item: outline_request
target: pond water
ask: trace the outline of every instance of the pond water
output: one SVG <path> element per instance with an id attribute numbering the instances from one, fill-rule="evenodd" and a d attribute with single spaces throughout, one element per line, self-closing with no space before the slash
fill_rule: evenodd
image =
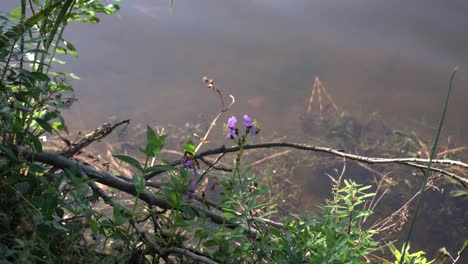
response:
<path id="1" fill-rule="evenodd" d="M 208 0 L 175 0 L 171 11 L 168 0 L 123 0 L 120 12 L 115 16 L 103 17 L 98 25 L 72 25 L 65 36 L 79 49 L 79 59 L 70 58 L 63 69 L 77 74 L 82 79 L 74 83 L 79 101 L 67 115 L 71 118 L 70 127 L 82 130 L 92 129 L 109 120 L 130 118 L 136 122 L 158 124 L 206 123 L 217 113 L 217 98 L 208 92 L 201 81 L 202 76 L 208 75 L 224 93 L 234 95 L 237 101 L 230 113 L 238 115 L 249 113 L 261 122 L 264 136 L 274 130 L 280 135 L 300 135 L 301 125 L 300 115 L 304 112 L 315 76 L 319 76 L 340 109 L 357 116 L 365 116 L 376 111 L 394 129 L 416 130 L 431 141 L 439 118 L 451 71 L 455 66 L 459 67 L 443 137 L 452 136 L 458 146 L 468 145 L 468 123 L 466 102 L 468 98 L 468 0 L 391 0 L 242 0 L 230 1 Z M 466 227 L 461 235 L 468 236 Z M 466 215 L 463 224 L 468 225 Z"/>
<path id="2" fill-rule="evenodd" d="M 226 94 L 233 94 L 238 102 L 231 113 L 249 113 L 261 120 L 265 127 L 287 132 L 293 126 L 309 95 L 315 76 L 319 76 L 340 107 L 356 114 L 379 112 L 388 121 L 399 127 L 411 127 L 422 124 L 433 128 L 438 121 L 450 73 L 455 66 L 460 67 L 450 107 L 445 131 L 462 144 L 468 144 L 468 125 L 465 106 L 468 92 L 468 3 L 463 0 L 446 1 L 440 0 L 393 1 L 373 0 L 293 0 L 289 1 L 269 0 L 218 1 L 212 0 L 177 0 L 171 12 L 168 0 L 134 0 L 123 2 L 121 11 L 116 16 L 104 17 L 99 25 L 78 25 L 71 27 L 66 37 L 79 47 L 80 57 L 77 61 L 70 59 L 66 69 L 78 74 L 83 79 L 78 84 L 77 95 L 80 100 L 74 111 L 80 114 L 83 128 L 93 127 L 112 115 L 160 123 L 174 122 L 199 121 L 199 113 L 211 118 L 218 102 L 203 89 L 201 77 L 208 74 Z"/>

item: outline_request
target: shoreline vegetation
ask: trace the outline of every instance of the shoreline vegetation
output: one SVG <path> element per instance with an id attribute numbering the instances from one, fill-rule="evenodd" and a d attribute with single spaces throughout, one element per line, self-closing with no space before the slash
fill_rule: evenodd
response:
<path id="1" fill-rule="evenodd" d="M 445 147 L 437 145 L 442 121 L 433 147 L 414 132 L 394 131 L 373 114 L 365 122 L 343 112 L 317 76 L 301 120 L 303 133 L 314 131 L 323 136 L 319 138 L 306 138 L 300 143 L 278 140 L 263 140 L 274 131 L 264 131 L 252 112 L 234 117 L 229 111 L 236 101 L 233 95 L 226 97 L 210 77 L 201 78 L 208 92 L 217 96 L 220 106 L 206 130 L 197 125 L 183 127 L 161 128 L 134 126 L 129 120 L 103 125 L 88 133 L 69 131 L 60 111 L 72 108 L 77 100 L 68 79 L 78 77 L 71 73 L 56 72 L 57 54 L 77 56 L 76 46 L 64 39 L 64 31 L 70 23 L 97 23 L 101 14 L 112 15 L 119 10 L 118 1 L 55 0 L 39 1 L 18 0 L 20 6 L 5 16 L 0 16 L 0 125 L 0 263 L 54 263 L 61 262 L 106 263 L 462 263 L 462 256 L 468 245 L 463 219 L 468 193 L 468 146 L 455 146 L 449 141 Z M 430 210 L 431 218 L 450 217 L 459 222 L 445 230 L 453 243 L 448 250 L 441 244 L 437 252 L 414 251 L 410 246 L 419 242 L 411 233 L 420 209 Z M 300 168 L 307 168 L 306 176 L 325 175 L 331 184 L 325 200 L 315 211 L 309 212 L 301 198 L 308 181 L 299 182 L 293 176 Z M 421 208 L 424 194 L 430 191 L 424 199 L 430 199 L 434 193 L 455 199 L 461 207 Z M 224 122 L 223 140 L 217 134 Z M 107 147 L 94 147 L 104 141 Z M 109 140 L 119 131 L 117 140 Z M 121 133 L 128 133 L 123 142 Z"/>

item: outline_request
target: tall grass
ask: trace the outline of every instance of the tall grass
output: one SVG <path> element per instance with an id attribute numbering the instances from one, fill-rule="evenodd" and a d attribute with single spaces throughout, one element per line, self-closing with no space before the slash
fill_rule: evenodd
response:
<path id="1" fill-rule="evenodd" d="M 402 255 L 399 261 L 400 264 L 402 264 L 409 244 L 409 241 L 414 230 L 415 225 L 418 215 L 420 209 L 422 205 L 424 199 L 425 189 L 429 176 L 433 172 L 429 171 L 432 165 L 432 162 L 436 154 L 436 150 L 438 145 L 441 132 L 445 120 L 449 102 L 449 99 L 452 91 L 453 83 L 456 74 L 458 70 L 457 66 L 452 73 L 449 81 L 448 90 L 442 112 L 434 142 L 431 149 L 431 153 L 428 166 L 423 170 L 424 179 L 420 189 L 420 195 L 418 199 L 417 204 L 410 226 L 405 242 L 403 246 Z"/>

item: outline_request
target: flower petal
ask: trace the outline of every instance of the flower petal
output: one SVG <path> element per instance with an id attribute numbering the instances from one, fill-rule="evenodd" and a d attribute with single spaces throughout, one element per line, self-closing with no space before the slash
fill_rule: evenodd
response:
<path id="1" fill-rule="evenodd" d="M 254 125 L 252 120 L 246 113 L 243 117 L 243 125 L 245 125 L 247 127 L 252 127 Z"/>

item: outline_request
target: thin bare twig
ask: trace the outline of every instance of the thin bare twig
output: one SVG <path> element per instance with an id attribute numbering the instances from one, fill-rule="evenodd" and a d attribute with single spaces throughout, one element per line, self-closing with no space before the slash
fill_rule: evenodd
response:
<path id="1" fill-rule="evenodd" d="M 304 150 L 320 152 L 326 153 L 345 158 L 370 164 L 399 164 L 416 168 L 427 168 L 427 165 L 422 165 L 429 163 L 429 159 L 415 158 L 388 158 L 368 157 L 347 153 L 342 150 L 325 147 L 314 146 L 310 145 L 287 142 L 270 142 L 268 143 L 245 145 L 244 150 L 278 147 L 286 147 Z M 230 147 L 222 146 L 217 148 L 205 151 L 195 155 L 195 158 L 215 154 L 237 152 L 241 147 L 237 146 Z M 443 174 L 456 180 L 466 188 L 468 185 L 468 179 L 442 169 L 431 167 L 430 170 Z M 432 160 L 432 162 L 436 164 L 457 166 L 468 169 L 468 164 L 460 161 L 440 159 Z"/>
<path id="2" fill-rule="evenodd" d="M 230 94 L 231 102 L 226 108 L 225 108 L 221 110 L 213 120 L 210 125 L 210 126 L 204 136 L 201 140 L 201 141 L 197 146 L 195 149 L 195 153 L 197 152 L 206 141 L 213 128 L 215 127 L 216 123 L 221 116 L 228 110 L 230 109 L 235 102 L 235 97 L 231 95 Z"/>
<path id="3" fill-rule="evenodd" d="M 235 99 L 233 95 L 229 95 L 231 99 L 231 103 L 226 107 L 225 107 L 223 94 L 222 96 L 221 91 L 221 90 L 214 85 L 214 80 L 205 76 L 201 79 L 206 83 L 207 88 L 214 92 L 219 96 L 220 102 L 220 108 L 219 112 L 215 118 L 212 121 L 209 127 L 201 141 L 197 146 L 195 149 L 195 153 L 197 152 L 206 141 L 213 128 L 214 128 L 218 119 L 226 112 L 230 109 L 235 102 Z"/>
<path id="4" fill-rule="evenodd" d="M 65 157 L 72 157 L 82 149 L 88 146 L 92 143 L 105 137 L 111 133 L 118 127 L 124 124 L 129 124 L 130 120 L 125 120 L 120 122 L 113 125 L 106 123 L 102 125 L 103 126 L 97 128 L 92 132 L 84 136 L 81 140 L 76 143 L 72 143 L 67 150 L 64 151 L 60 154 Z M 62 138 L 60 135 L 59 136 Z"/>

